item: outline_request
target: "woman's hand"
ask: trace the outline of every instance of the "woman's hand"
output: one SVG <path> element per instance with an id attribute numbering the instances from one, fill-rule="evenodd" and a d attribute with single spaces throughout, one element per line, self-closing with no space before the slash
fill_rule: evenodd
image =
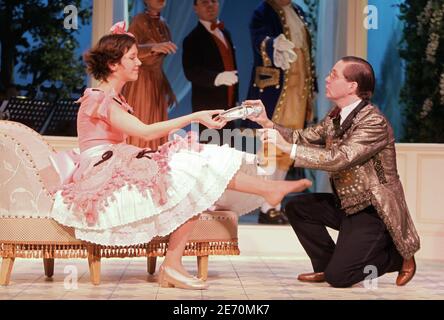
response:
<path id="1" fill-rule="evenodd" d="M 224 127 L 226 125 L 227 121 L 224 120 L 217 116 L 224 111 L 225 110 L 205 110 L 207 111 L 202 111 L 194 113 L 193 112 L 194 118 L 193 116 L 194 120 L 202 124 L 211 129 L 220 129 Z M 216 116 L 214 119 L 213 116 Z"/>
<path id="2" fill-rule="evenodd" d="M 152 53 L 155 54 L 172 54 L 176 53 L 177 49 L 177 47 L 173 42 L 169 41 L 167 42 L 157 43 L 152 45 L 151 50 Z"/>
<path id="3" fill-rule="evenodd" d="M 265 108 L 261 100 L 248 100 L 243 102 L 244 105 L 258 108 L 259 106 L 262 110 L 261 113 L 257 116 L 253 114 L 248 117 L 248 119 L 257 123 L 263 127 L 266 128 L 271 128 L 273 127 L 273 123 L 268 119 Z"/>
<path id="4" fill-rule="evenodd" d="M 287 142 L 277 130 L 273 129 L 259 129 L 258 131 L 260 134 L 260 138 L 263 144 L 271 143 L 286 154 L 290 154 L 293 146 L 291 143 Z"/>

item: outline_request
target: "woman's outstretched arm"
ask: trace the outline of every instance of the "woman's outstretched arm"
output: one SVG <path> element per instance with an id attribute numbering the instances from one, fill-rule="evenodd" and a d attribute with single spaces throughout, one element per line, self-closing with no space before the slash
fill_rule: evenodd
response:
<path id="1" fill-rule="evenodd" d="M 227 123 L 223 121 L 216 121 L 212 119 L 212 116 L 217 115 L 225 110 L 213 110 L 197 112 L 174 119 L 147 125 L 145 124 L 136 117 L 122 110 L 117 103 L 110 106 L 109 121 L 112 127 L 123 132 L 128 135 L 142 138 L 149 141 L 163 137 L 176 130 L 183 128 L 193 122 L 201 123 L 209 128 L 218 129 L 222 128 Z"/>

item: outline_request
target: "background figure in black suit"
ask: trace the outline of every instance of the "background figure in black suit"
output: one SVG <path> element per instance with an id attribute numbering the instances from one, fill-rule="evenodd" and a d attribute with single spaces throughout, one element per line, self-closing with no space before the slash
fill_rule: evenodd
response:
<path id="1" fill-rule="evenodd" d="M 183 55 L 182 59 L 185 76 L 192 83 L 192 108 L 193 112 L 204 110 L 217 109 L 226 109 L 234 107 L 238 99 L 238 83 L 237 68 L 235 56 L 235 50 L 229 33 L 224 27 L 223 23 L 218 20 L 219 8 L 219 4 L 218 0 L 194 0 L 194 9 L 199 19 L 198 24 L 183 41 Z M 219 130 L 219 135 L 220 143 L 201 134 L 205 127 L 200 127 L 201 143 L 210 142 L 219 144 L 223 144 L 223 139 L 222 130 Z M 224 129 L 233 129 L 233 123 L 228 123 Z M 231 144 L 228 140 L 224 142 Z"/>
<path id="2" fill-rule="evenodd" d="M 304 11 L 290 0 L 263 0 L 254 11 L 250 24 L 250 31 L 254 55 L 254 62 L 248 95 L 249 100 L 260 99 L 265 106 L 267 114 L 276 123 L 287 128 L 300 129 L 313 120 L 312 108 L 316 83 L 310 31 L 307 24 Z M 261 207 L 258 222 L 264 224 L 289 224 L 280 204 L 274 207 L 265 202 Z M 277 168 L 269 178 L 273 180 L 285 180 L 287 173 L 293 162 L 288 155 L 277 149 L 276 160 Z M 294 168 L 293 173 L 296 179 L 304 177 L 304 172 L 302 168 Z M 248 128 L 260 128 L 256 123 L 247 120 L 241 125 Z M 268 153 L 266 146 L 263 151 L 264 156 Z"/>

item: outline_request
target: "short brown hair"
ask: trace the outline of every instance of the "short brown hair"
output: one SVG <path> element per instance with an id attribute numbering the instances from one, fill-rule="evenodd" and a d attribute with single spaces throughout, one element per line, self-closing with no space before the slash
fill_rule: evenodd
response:
<path id="1" fill-rule="evenodd" d="M 356 94 L 363 100 L 369 100 L 373 95 L 375 88 L 375 83 L 376 83 L 374 71 L 370 63 L 367 61 L 361 58 L 353 56 L 347 56 L 340 59 L 347 64 L 343 73 L 346 80 L 350 82 L 356 82 L 358 86 Z"/>
<path id="2" fill-rule="evenodd" d="M 136 39 L 126 34 L 109 34 L 111 35 L 106 35 L 101 38 L 96 46 L 84 54 L 84 60 L 87 66 L 87 71 L 97 80 L 106 80 L 112 72 L 109 66 L 111 64 L 119 63 L 125 53 L 136 43 Z"/>

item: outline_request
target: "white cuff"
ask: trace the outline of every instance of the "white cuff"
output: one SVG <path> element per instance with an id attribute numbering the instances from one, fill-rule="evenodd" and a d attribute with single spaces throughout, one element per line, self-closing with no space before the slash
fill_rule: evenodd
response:
<path id="1" fill-rule="evenodd" d="M 278 37 L 273 40 L 273 45 L 274 49 L 281 51 L 293 50 L 295 46 L 291 41 L 286 38 L 284 34 L 280 34 Z"/>
<path id="2" fill-rule="evenodd" d="M 217 87 L 223 85 L 227 86 L 231 86 L 237 83 L 238 81 L 237 71 L 227 71 L 219 73 L 215 79 L 214 84 Z"/>
<path id="3" fill-rule="evenodd" d="M 295 160 L 297 153 L 297 144 L 293 144 L 292 147 L 290 155 L 290 158 L 293 160 Z"/>
<path id="4" fill-rule="evenodd" d="M 289 69 L 290 69 L 290 64 L 296 61 L 297 59 L 297 55 L 292 49 L 290 50 L 282 51 L 275 48 L 273 54 L 273 61 L 276 67 L 280 68 L 285 71 Z"/>
<path id="5" fill-rule="evenodd" d="M 274 49 L 273 55 L 273 59 L 274 65 L 278 68 L 280 68 L 285 71 L 286 70 L 288 70 L 290 66 L 283 53 L 283 52 L 277 49 Z"/>

